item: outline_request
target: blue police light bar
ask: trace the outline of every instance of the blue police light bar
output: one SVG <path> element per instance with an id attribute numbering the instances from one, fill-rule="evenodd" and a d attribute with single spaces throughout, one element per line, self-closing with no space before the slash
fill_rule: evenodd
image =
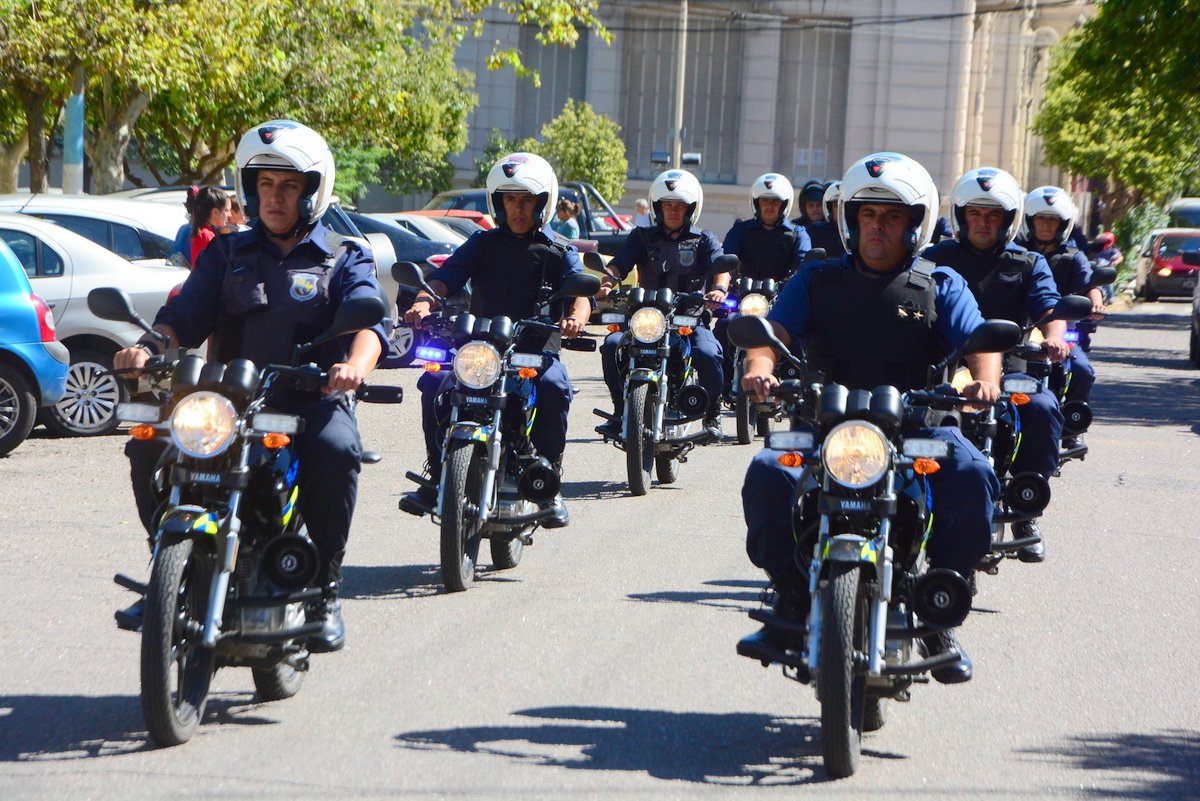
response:
<path id="1" fill-rule="evenodd" d="M 448 351 L 433 347 L 421 346 L 416 349 L 416 358 L 430 362 L 437 362 L 439 363 L 447 361 Z"/>

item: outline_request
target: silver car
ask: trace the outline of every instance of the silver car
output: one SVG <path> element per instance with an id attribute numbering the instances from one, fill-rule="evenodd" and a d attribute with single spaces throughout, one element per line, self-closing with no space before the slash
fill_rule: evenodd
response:
<path id="1" fill-rule="evenodd" d="M 103 320 L 93 315 L 87 307 L 87 295 L 94 287 L 115 286 L 126 290 L 141 315 L 151 322 L 173 288 L 180 286 L 189 274 L 185 268 L 134 263 L 57 224 L 28 215 L 0 212 L 0 238 L 11 248 L 23 265 L 35 292 L 50 304 L 56 321 L 57 339 L 69 348 L 71 359 L 65 396 L 56 404 L 42 408 L 39 419 L 48 429 L 61 435 L 96 435 L 110 432 L 118 426 L 115 414 L 116 404 L 124 398 L 125 389 L 116 378 L 103 374 L 112 368 L 115 351 L 136 343 L 143 331 L 132 325 Z"/>

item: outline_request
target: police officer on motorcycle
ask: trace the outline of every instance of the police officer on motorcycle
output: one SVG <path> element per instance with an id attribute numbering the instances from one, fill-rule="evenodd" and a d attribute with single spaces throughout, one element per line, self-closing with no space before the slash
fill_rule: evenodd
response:
<path id="1" fill-rule="evenodd" d="M 703 203 L 703 191 L 698 180 L 689 171 L 672 169 L 659 174 L 649 189 L 656 224 L 635 229 L 607 267 L 622 280 L 636 265 L 639 270 L 639 285 L 647 289 L 668 288 L 676 292 L 698 291 L 707 285 L 706 299 L 711 307 L 721 305 L 727 296 L 731 277 L 727 271 L 709 277 L 708 272 L 715 259 L 723 255 L 723 248 L 713 232 L 696 227 Z M 705 429 L 715 439 L 720 439 L 719 401 L 724 384 L 721 346 L 705 322 L 691 333 L 693 361 L 698 372 L 699 383 L 707 393 L 709 405 L 704 422 Z M 614 439 L 620 439 L 620 421 L 624 412 L 623 377 L 617 362 L 617 353 L 622 337 L 620 333 L 609 334 L 600 348 L 604 378 L 614 403 L 614 417 L 598 429 Z M 603 280 L 597 298 L 604 299 L 619 282 L 611 276 Z"/>
<path id="2" fill-rule="evenodd" d="M 951 219 L 955 237 L 926 250 L 922 255 L 937 264 L 950 267 L 966 279 L 986 319 L 1008 319 L 1023 326 L 1043 318 L 1059 301 L 1060 295 L 1047 262 L 1041 254 L 1028 251 L 1013 242 L 1020 227 L 1025 196 L 1013 176 L 997 168 L 985 167 L 966 172 L 955 185 L 950 195 Z M 1018 407 L 1022 436 L 1012 468 L 1014 474 L 1031 470 L 1048 479 L 1057 471 L 1064 418 L 1056 398 L 1049 392 L 1032 393 L 1029 403 Z M 1061 364 L 1069 354 L 1064 321 L 1050 321 L 1039 326 L 1045 337 L 1043 347 L 1051 360 Z M 1046 556 L 1037 522 L 1030 520 L 1014 524 L 1014 537 L 1039 537 L 1039 541 L 1018 551 L 1018 557 L 1025 562 L 1042 562 Z"/>
<path id="3" fill-rule="evenodd" d="M 839 228 L 848 256 L 844 259 L 804 264 L 767 314 L 784 344 L 805 346 L 809 366 L 851 389 L 871 389 L 886 383 L 902 390 L 925 387 L 929 367 L 963 344 L 983 319 L 966 283 L 954 271 L 938 267 L 918 255 L 931 235 L 938 206 L 937 188 L 926 170 L 913 159 L 897 153 L 876 153 L 853 164 L 847 172 L 841 186 Z M 810 611 L 807 582 L 798 566 L 814 543 L 798 541 L 793 513 L 802 469 L 781 466 L 774 451 L 763 450 L 751 461 L 742 490 L 750 561 L 767 572 L 776 590 L 776 615 L 803 622 Z M 951 455 L 930 481 L 933 510 L 929 557 L 931 566 L 952 569 L 967 577 L 990 547 L 993 502 L 1001 487 L 987 459 L 954 427 L 938 427 L 921 434 L 951 442 Z M 779 382 L 774 373 L 777 355 L 768 347 L 749 350 L 742 387 L 762 402 Z M 973 666 L 952 629 L 924 639 L 929 655 L 958 650 L 960 660 L 932 671 L 934 678 L 946 684 L 970 680 Z M 998 398 L 1001 361 L 998 354 L 977 354 L 966 357 L 976 379 L 962 394 L 988 401 Z M 755 640 L 774 641 L 777 630 L 766 627 L 742 642 L 753 650 Z"/>
<path id="4" fill-rule="evenodd" d="M 248 230 L 219 235 L 199 256 L 180 292 L 159 311 L 153 328 L 168 337 L 172 346 L 198 348 L 208 339 L 210 358 L 221 363 L 244 357 L 259 366 L 291 363 L 294 346 L 307 343 L 331 325 L 338 305 L 349 298 L 380 297 L 373 255 L 364 242 L 335 235 L 321 221 L 333 196 L 334 161 L 326 141 L 312 129 L 290 120 L 275 120 L 254 127 L 243 136 L 236 150 L 235 184 L 252 224 Z M 308 622 L 324 622 L 323 631 L 308 640 L 309 652 L 332 652 L 344 647 L 345 631 L 337 589 L 356 500 L 362 448 L 349 393 L 358 388 L 375 366 L 387 341 L 382 324 L 334 339 L 309 352 L 310 359 L 329 374 L 328 384 L 315 394 L 289 389 L 268 397 L 272 408 L 303 418 L 304 426 L 293 442 L 299 459 L 299 507 L 321 559 L 319 582 L 333 589 L 308 609 Z M 151 479 L 163 447 L 160 442 L 131 440 L 126 450 L 140 516 L 153 538 L 155 510 L 160 501 Z M 148 336 L 114 356 L 116 368 L 140 368 L 161 349 L 160 341 Z M 127 627 L 140 625 L 140 606 L 118 613 L 118 622 Z"/>
<path id="5" fill-rule="evenodd" d="M 558 181 L 551 165 L 542 157 L 529 153 L 513 153 L 496 161 L 486 178 L 488 208 L 498 227 L 476 233 L 443 263 L 429 285 L 443 299 L 459 291 L 471 280 L 470 313 L 478 317 L 505 316 L 515 321 L 537 317 L 540 293 L 544 285 L 556 290 L 568 275 L 584 271 L 576 248 L 548 228 L 558 201 Z M 572 390 L 566 369 L 556 353 L 549 353 L 548 367 L 535 378 L 537 415 L 529 438 L 538 452 L 561 471 Z M 422 395 L 422 420 L 428 457 L 429 475 L 435 485 L 440 481 L 442 438 L 448 417 L 438 407 L 451 386 L 452 374 L 425 373 L 417 383 Z M 592 311 L 589 298 L 572 298 L 558 322 L 562 337 L 574 338 L 584 330 Z M 424 486 L 414 492 L 400 508 L 417 514 L 437 504 L 437 488 Z M 417 325 L 437 307 L 438 301 L 422 290 L 404 316 L 407 323 Z M 559 494 L 552 502 L 558 513 L 542 522 L 544 528 L 566 527 L 570 518 Z"/>
<path id="6" fill-rule="evenodd" d="M 1070 236 L 1078 215 L 1070 195 L 1057 186 L 1043 186 L 1030 191 L 1025 198 L 1023 236 L 1016 242 L 1031 251 L 1040 253 L 1046 258 L 1060 295 L 1075 294 L 1089 297 L 1093 304 L 1093 319 L 1100 319 L 1105 313 L 1103 288 L 1090 286 L 1092 273 L 1091 264 L 1085 255 L 1073 246 Z M 1095 372 L 1084 349 L 1076 345 L 1063 365 L 1071 371 L 1071 379 L 1063 401 L 1088 402 L 1095 379 Z M 1075 451 L 1084 446 L 1082 434 L 1064 437 L 1063 450 Z"/>
<path id="7" fill-rule="evenodd" d="M 822 197 L 823 219 L 806 223 L 804 227 L 808 234 L 813 248 L 820 248 L 825 250 L 827 258 L 832 259 L 844 256 L 846 252 L 844 248 L 838 231 L 837 204 L 841 181 L 832 181 L 825 185 Z"/>
<path id="8" fill-rule="evenodd" d="M 756 178 L 749 195 L 754 218 L 736 222 L 725 236 L 723 247 L 725 254 L 739 256 L 738 276 L 755 280 L 773 280 L 780 285 L 788 279 L 803 260 L 810 247 L 809 235 L 804 228 L 792 224 L 786 217 L 792 201 L 793 189 L 787 178 L 777 173 L 768 173 Z M 729 346 L 725 335 L 729 317 L 721 317 L 714 326 L 715 335 L 722 348 L 724 377 L 727 385 L 732 381 L 735 349 Z"/>

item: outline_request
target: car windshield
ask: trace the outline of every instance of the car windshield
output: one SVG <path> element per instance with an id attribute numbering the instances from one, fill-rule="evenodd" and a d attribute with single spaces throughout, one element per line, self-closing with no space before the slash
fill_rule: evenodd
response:
<path id="1" fill-rule="evenodd" d="M 1184 251 L 1200 249 L 1200 236 L 1193 236 L 1191 237 L 1172 237 L 1164 239 L 1160 245 L 1158 251 L 1158 258 L 1175 258 L 1180 256 Z"/>
<path id="2" fill-rule="evenodd" d="M 1200 227 L 1200 204 L 1177 207 L 1171 210 L 1169 224 L 1172 227 Z"/>

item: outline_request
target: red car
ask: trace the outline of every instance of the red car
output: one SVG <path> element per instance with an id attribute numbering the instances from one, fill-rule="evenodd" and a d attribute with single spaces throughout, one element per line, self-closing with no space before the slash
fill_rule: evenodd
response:
<path id="1" fill-rule="evenodd" d="M 1135 295 L 1152 302 L 1163 296 L 1191 297 L 1197 284 L 1198 267 L 1183 264 L 1182 255 L 1183 251 L 1200 249 L 1200 228 L 1183 229 L 1158 229 L 1151 231 L 1142 247 L 1135 268 Z"/>

